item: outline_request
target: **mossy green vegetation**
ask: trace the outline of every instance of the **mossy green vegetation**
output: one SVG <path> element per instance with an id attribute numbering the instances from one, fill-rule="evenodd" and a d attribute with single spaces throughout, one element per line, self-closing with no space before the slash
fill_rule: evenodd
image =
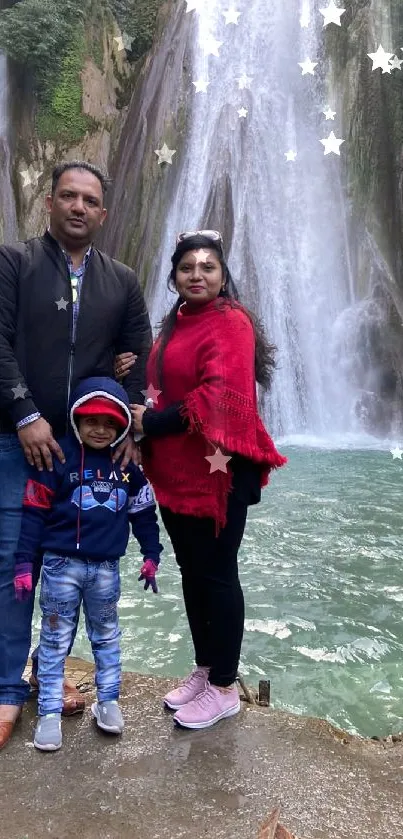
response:
<path id="1" fill-rule="evenodd" d="M 20 0 L 7 9 L 0 9 L 0 50 L 4 51 L 13 62 L 24 84 L 31 89 L 37 101 L 37 129 L 40 140 L 49 140 L 65 146 L 79 142 L 87 131 L 96 128 L 96 123 L 82 112 L 82 91 L 81 72 L 87 59 L 91 58 L 99 68 L 103 70 L 103 33 L 106 25 L 112 30 L 114 19 L 132 41 L 132 49 L 126 53 L 132 63 L 146 53 L 151 45 L 155 34 L 157 14 L 163 0 Z"/>
<path id="2" fill-rule="evenodd" d="M 58 3 L 53 0 L 21 0 L 9 8 L 0 10 L 0 47 L 12 60 L 29 74 L 36 93 L 41 97 L 54 83 L 61 70 L 66 48 L 78 26 L 83 25 L 87 3 L 76 0 L 64 0 Z"/>
<path id="3" fill-rule="evenodd" d="M 86 131 L 95 127 L 94 121 L 82 112 L 82 91 L 81 74 L 86 52 L 86 44 L 83 30 L 79 30 L 70 44 L 69 48 L 62 61 L 61 68 L 55 87 L 44 98 L 38 111 L 37 120 L 38 135 L 40 140 L 52 140 L 60 142 L 72 143 L 80 141 Z"/>

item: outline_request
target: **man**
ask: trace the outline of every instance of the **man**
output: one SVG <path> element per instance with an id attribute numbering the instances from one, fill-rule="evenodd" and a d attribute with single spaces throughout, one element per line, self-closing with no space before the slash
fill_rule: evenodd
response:
<path id="1" fill-rule="evenodd" d="M 113 376 L 115 354 L 133 352 L 138 358 L 124 381 L 131 404 L 143 402 L 142 391 L 145 387 L 145 367 L 151 343 L 151 329 L 142 293 L 133 271 L 95 248 L 92 243 L 106 216 L 103 202 L 107 184 L 101 172 L 88 163 L 76 161 L 59 165 L 53 172 L 51 194 L 45 199 L 51 222 L 44 236 L 10 247 L 0 247 L 0 748 L 8 741 L 30 688 L 22 677 L 30 647 L 33 597 L 26 602 L 16 602 L 13 584 L 14 552 L 18 542 L 28 461 L 41 469 L 52 469 L 52 454 L 64 463 L 64 456 L 55 438 L 65 434 L 68 421 L 68 403 L 71 390 L 78 381 L 89 376 Z M 134 441 L 130 438 L 116 452 L 116 458 L 122 455 L 122 469 L 134 454 Z"/>

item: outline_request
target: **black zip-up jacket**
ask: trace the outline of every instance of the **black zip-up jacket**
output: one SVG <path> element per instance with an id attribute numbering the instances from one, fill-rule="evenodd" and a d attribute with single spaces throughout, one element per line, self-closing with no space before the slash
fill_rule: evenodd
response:
<path id="1" fill-rule="evenodd" d="M 146 388 L 145 367 L 152 341 L 150 323 L 142 293 L 134 271 L 93 247 L 82 282 L 75 343 L 72 342 L 72 294 L 69 271 L 64 254 L 54 238 L 47 231 L 44 236 L 11 246 L 0 247 L 0 433 L 15 432 L 18 421 L 37 411 L 49 422 L 56 437 L 66 434 L 69 393 L 79 381 L 89 376 L 114 376 L 114 357 L 118 353 L 131 351 L 139 357 L 123 383 L 131 402 L 144 403 L 141 391 Z"/>

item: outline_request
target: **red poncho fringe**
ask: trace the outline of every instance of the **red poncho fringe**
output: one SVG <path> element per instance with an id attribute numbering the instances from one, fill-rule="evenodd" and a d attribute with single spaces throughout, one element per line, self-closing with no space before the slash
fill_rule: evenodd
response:
<path id="1" fill-rule="evenodd" d="M 220 299 L 202 306 L 199 311 L 189 310 L 185 304 L 178 313 L 176 328 L 164 352 L 163 377 L 163 390 L 155 407 L 159 411 L 179 401 L 184 401 L 183 414 L 189 418 L 189 432 L 148 440 L 144 450 L 143 463 L 146 474 L 154 488 L 158 502 L 176 513 L 214 518 L 218 530 L 225 525 L 228 494 L 231 488 L 232 470 L 210 472 L 210 463 L 205 457 L 215 453 L 218 447 L 223 454 L 237 453 L 262 465 L 261 487 L 267 485 L 270 471 L 286 463 L 286 458 L 278 453 L 258 414 L 254 365 L 255 345 L 253 330 L 250 320 L 240 307 Z M 147 371 L 148 384 L 158 388 L 156 362 L 158 340 L 150 355 Z"/>

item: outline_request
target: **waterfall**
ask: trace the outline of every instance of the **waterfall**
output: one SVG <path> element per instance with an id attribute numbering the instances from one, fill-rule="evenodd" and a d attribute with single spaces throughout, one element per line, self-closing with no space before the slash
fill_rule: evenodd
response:
<path id="1" fill-rule="evenodd" d="M 0 53 L 0 243 L 13 243 L 17 238 L 17 223 L 14 197 L 11 182 L 11 160 L 9 144 L 8 94 L 8 84 L 7 61 L 5 56 Z"/>
<path id="2" fill-rule="evenodd" d="M 192 10 L 192 80 L 209 80 L 208 93 L 193 93 L 187 138 L 157 260 L 147 287 L 154 325 L 173 302 L 164 285 L 177 231 L 219 227 L 224 231 L 230 268 L 245 303 L 253 308 L 264 321 L 270 339 L 278 348 L 278 368 L 266 412 L 273 432 L 278 435 L 343 433 L 353 429 L 355 397 L 345 378 L 344 344 L 338 318 L 352 305 L 351 267 L 347 252 L 346 217 L 340 174 L 341 158 L 332 154 L 326 156 L 320 140 L 329 136 L 331 129 L 342 140 L 340 114 L 335 121 L 326 121 L 322 110 L 336 105 L 327 99 L 322 56 L 322 17 L 319 13 L 320 0 L 303 0 L 299 3 L 276 0 L 237 0 L 236 8 L 241 12 L 238 25 L 226 24 L 223 13 L 229 5 L 221 0 L 205 0 L 198 13 Z M 222 42 L 219 58 L 205 55 L 203 44 L 210 35 Z M 318 62 L 315 75 L 303 75 L 298 63 L 308 58 Z M 285 155 L 290 149 L 297 152 L 296 162 L 287 162 Z M 238 84 L 243 74 L 251 79 L 250 85 Z M 237 113 L 242 107 L 248 111 L 246 120 Z"/>

